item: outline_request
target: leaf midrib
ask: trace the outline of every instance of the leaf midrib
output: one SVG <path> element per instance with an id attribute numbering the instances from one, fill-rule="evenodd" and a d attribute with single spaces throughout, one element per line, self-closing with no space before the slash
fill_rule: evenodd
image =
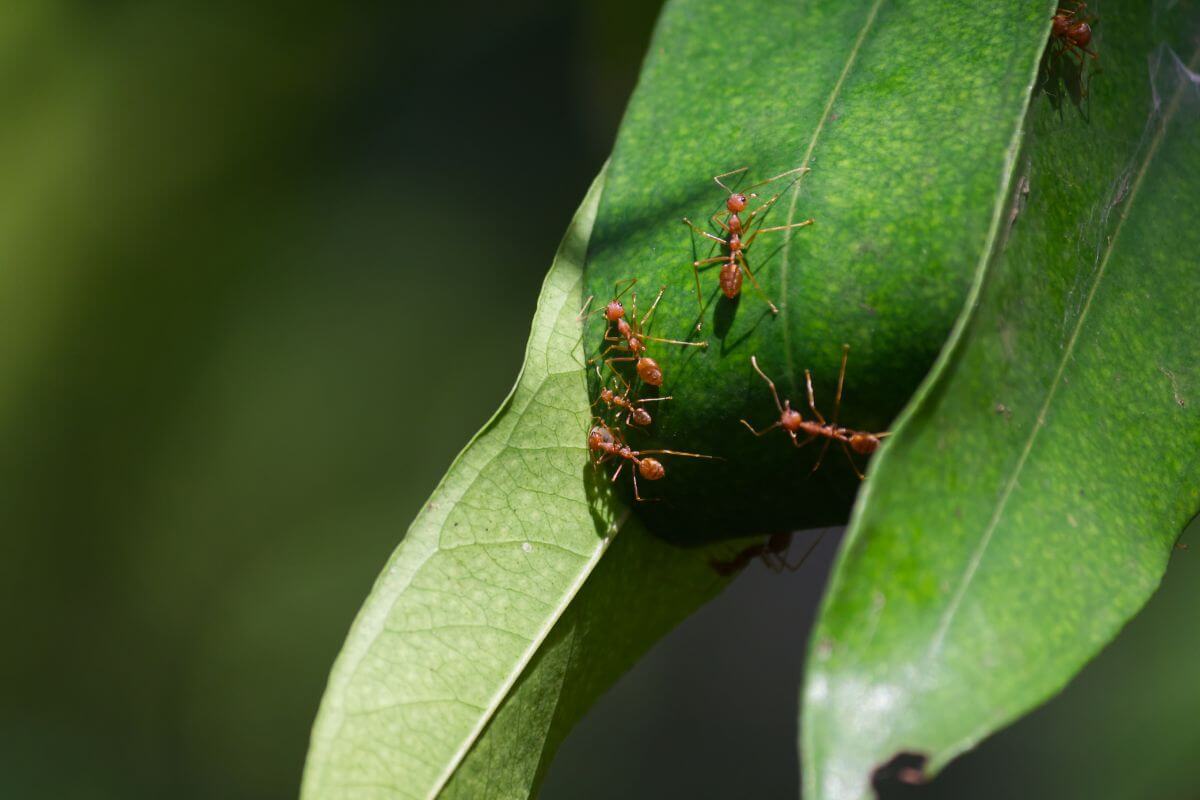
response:
<path id="1" fill-rule="evenodd" d="M 806 150 L 800 166 L 805 169 L 809 166 L 814 151 L 825 125 L 829 119 L 834 105 L 875 20 L 884 0 L 874 0 L 861 29 L 848 55 L 847 60 L 827 100 L 816 128 Z M 790 250 L 793 236 L 786 236 L 781 257 L 780 297 L 784 299 L 780 312 L 786 366 L 793 390 L 797 384 L 792 344 L 788 319 L 790 303 L 786 302 Z M 802 170 L 794 185 L 785 224 L 793 224 L 804 177 L 807 173 Z"/>

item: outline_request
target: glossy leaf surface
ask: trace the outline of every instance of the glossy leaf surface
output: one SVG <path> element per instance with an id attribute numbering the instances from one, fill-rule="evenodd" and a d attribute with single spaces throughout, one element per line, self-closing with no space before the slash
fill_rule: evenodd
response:
<path id="1" fill-rule="evenodd" d="M 1103 66 L 1075 107 L 1070 85 L 1049 83 L 1050 95 L 1035 97 L 1008 216 L 973 315 L 880 458 L 842 549 L 810 653 L 802 723 L 807 797 L 824 799 L 868 797 L 871 772 L 901 751 L 928 757 L 931 771 L 1057 691 L 1138 611 L 1159 583 L 1174 541 L 1200 504 L 1200 345 L 1194 335 L 1200 276 L 1195 267 L 1200 235 L 1189 203 L 1200 186 L 1200 96 L 1194 74 L 1196 54 L 1186 32 L 1195 19 L 1195 3 L 1148 16 L 1142 3 L 1108 5 L 1095 44 Z M 1066 74 L 1052 51 L 1046 75 Z"/>
<path id="2" fill-rule="evenodd" d="M 804 369 L 813 370 L 818 409 L 831 414 L 843 342 L 852 345 L 841 420 L 854 427 L 881 431 L 906 402 L 946 339 L 996 227 L 1015 153 L 1017 136 L 1042 47 L 1050 3 L 1000 2 L 964 6 L 949 1 L 801 3 L 766 0 L 748 5 L 701 0 L 678 0 L 667 5 L 620 133 L 589 251 L 587 291 L 601 300 L 612 295 L 615 281 L 637 277 L 642 312 L 660 285 L 667 289 L 651 327 L 656 336 L 708 341 L 707 349 L 648 343 L 666 375 L 657 441 L 728 459 L 722 464 L 681 463 L 663 491 L 671 501 L 644 510 L 655 530 L 688 540 L 844 522 L 858 482 L 838 447 L 828 454 L 824 468 L 810 478 L 818 446 L 798 454 L 779 431 L 759 441 L 737 422 L 743 416 L 761 428 L 779 417 L 766 386 L 750 367 L 751 354 L 805 415 Z M 801 166 L 812 170 L 798 182 L 783 180 L 757 190 L 763 200 L 785 191 L 764 219 L 767 227 L 814 218 L 812 227 L 766 234 L 747 250 L 750 265 L 781 311 L 774 317 L 747 279 L 735 302 L 719 293 L 715 267 L 701 273 L 705 312 L 698 313 L 691 262 L 717 249 L 680 222 L 685 215 L 702 224 L 725 200 L 710 176 L 746 166 L 741 186 Z M 603 325 L 598 318 L 589 327 L 589 353 L 599 352 Z"/>

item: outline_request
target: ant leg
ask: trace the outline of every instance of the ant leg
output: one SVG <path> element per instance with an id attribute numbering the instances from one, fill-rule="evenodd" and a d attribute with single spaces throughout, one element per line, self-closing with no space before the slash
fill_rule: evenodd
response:
<path id="1" fill-rule="evenodd" d="M 594 295 L 590 295 L 576 316 L 577 321 L 582 321 L 591 315 L 585 313 L 594 299 Z"/>
<path id="2" fill-rule="evenodd" d="M 835 399 L 835 405 L 832 417 L 832 425 L 836 426 L 838 421 L 840 410 L 840 406 L 848 357 L 848 353 L 850 348 L 848 344 L 843 344 L 843 354 Z"/>
<path id="3" fill-rule="evenodd" d="M 748 193 L 752 189 L 769 184 L 786 176 L 798 173 L 801 175 L 810 171 L 807 165 L 793 168 L 769 178 L 760 181 L 747 187 L 744 191 Z"/>
<path id="4" fill-rule="evenodd" d="M 660 301 L 665 292 L 666 286 L 660 288 L 658 293 L 650 308 L 644 316 L 639 319 L 634 315 L 636 320 L 643 328 L 648 327 L 651 318 L 655 312 Z M 634 305 L 634 311 L 636 311 L 636 305 Z M 647 338 L 643 336 L 642 338 Z"/>
<path id="5" fill-rule="evenodd" d="M 698 260 L 693 262 L 693 266 L 698 268 L 699 267 L 719 262 L 724 262 L 728 261 L 728 257 L 724 255 Z M 697 281 L 698 279 L 698 269 L 697 271 Z"/>
<path id="6" fill-rule="evenodd" d="M 685 346 L 695 346 L 708 348 L 708 341 L 696 342 L 691 342 L 644 335 L 639 338 L 646 341 L 652 341 L 662 343 L 667 343 Z"/>
<path id="7" fill-rule="evenodd" d="M 743 248 L 748 247 L 760 235 L 764 233 L 780 231 L 804 227 L 814 224 L 814 219 L 809 219 L 798 223 L 793 223 L 785 225 L 765 228 L 760 228 L 754 232 L 743 245 Z"/>
<path id="8" fill-rule="evenodd" d="M 756 436 L 760 437 L 780 426 L 781 426 L 781 422 L 777 421 L 768 427 L 760 431 L 756 430 L 747 420 L 741 418 L 740 422 Z"/>
<path id="9" fill-rule="evenodd" d="M 746 172 L 749 168 L 749 166 L 744 166 L 744 167 L 733 170 L 713 177 L 714 182 L 728 193 L 733 194 L 733 190 L 724 184 L 720 179 Z"/>
<path id="10" fill-rule="evenodd" d="M 822 425 L 827 425 L 826 421 L 815 406 L 815 399 L 810 371 L 806 369 L 805 371 L 808 402 L 816 418 Z"/>
<path id="11" fill-rule="evenodd" d="M 768 385 L 773 397 L 774 401 L 781 416 L 783 415 L 785 409 L 778 396 L 776 388 L 772 380 L 766 376 L 757 363 L 756 356 L 752 354 L 751 359 L 752 367 Z"/>
<path id="12" fill-rule="evenodd" d="M 639 502 L 652 502 L 657 501 L 662 498 L 642 498 L 639 493 L 637 478 L 637 473 L 638 471 L 635 464 L 635 467 L 631 468 L 631 472 L 634 488 L 635 499 Z"/>
<path id="13" fill-rule="evenodd" d="M 741 270 L 750 280 L 753 286 L 770 308 L 773 314 L 779 314 L 779 309 L 766 294 L 747 264 L 743 255 L 738 251 L 737 258 Z"/>
<path id="14" fill-rule="evenodd" d="M 638 278 L 636 277 L 621 280 L 614 283 L 614 291 L 616 292 L 613 298 L 614 300 L 618 300 L 638 282 Z M 624 283 L 624 287 L 617 291 L 617 287 L 621 287 Z"/>
<path id="15" fill-rule="evenodd" d="M 832 438 L 826 438 L 826 439 L 820 451 L 817 459 L 810 473 L 811 474 L 815 473 L 819 468 L 831 442 L 832 442 Z"/>
<path id="16" fill-rule="evenodd" d="M 802 441 L 798 440 L 794 432 L 791 432 L 792 440 L 794 445 L 797 449 L 801 449 L 809 444 L 816 438 L 816 434 L 810 434 Z"/>
<path id="17" fill-rule="evenodd" d="M 655 450 L 648 450 L 638 451 L 637 456 L 648 455 L 670 455 L 690 457 L 708 460 L 719 460 L 723 461 L 724 459 L 720 457 L 663 449 L 657 449 Z"/>
<path id="18" fill-rule="evenodd" d="M 783 567 L 790 572 L 794 572 L 800 569 L 824 538 L 824 530 L 822 532 L 803 553 L 798 561 L 794 564 L 788 563 L 786 559 L 786 551 L 780 558 Z"/>
<path id="19" fill-rule="evenodd" d="M 716 223 L 726 234 L 730 234 L 731 230 L 725 221 L 719 218 L 719 215 L 723 213 L 722 211 L 716 211 L 710 218 L 710 220 Z"/>
<path id="20" fill-rule="evenodd" d="M 626 357 L 615 357 L 609 358 L 604 361 L 605 366 L 609 368 L 614 374 L 617 374 L 617 370 L 613 366 L 614 363 L 619 362 L 625 362 L 636 361 L 638 357 L 632 356 Z"/>
<path id="21" fill-rule="evenodd" d="M 858 467 L 854 459 L 851 451 L 845 441 L 842 441 L 841 444 L 848 460 L 858 478 L 861 480 L 865 479 L 865 475 Z"/>
<path id="22" fill-rule="evenodd" d="M 689 219 L 685 217 L 681 220 L 696 232 L 705 237 L 724 245 L 727 241 L 709 232 L 704 230 L 695 224 Z"/>

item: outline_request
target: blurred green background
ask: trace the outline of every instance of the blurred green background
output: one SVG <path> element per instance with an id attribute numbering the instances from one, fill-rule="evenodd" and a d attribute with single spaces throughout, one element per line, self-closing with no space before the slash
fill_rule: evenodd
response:
<path id="1" fill-rule="evenodd" d="M 607 155 L 657 10 L 654 2 L 365 3 L 13 0 L 0 17 L 0 522 L 4 544 L 0 797 L 294 797 L 309 731 L 332 659 L 374 577 L 457 451 L 501 403 L 518 371 L 540 282 L 577 203 Z"/>
<path id="2" fill-rule="evenodd" d="M 3 533 L 0 796 L 27 798 L 294 798 L 310 728 L 331 662 L 375 575 L 456 453 L 500 403 L 516 376 L 540 281 L 571 215 L 608 152 L 659 4 L 632 0 L 442 4 L 12 1 L 0 19 L 0 526 Z M 607 696 L 566 744 L 548 778 L 544 797 L 794 797 L 796 685 L 807 631 L 837 539 L 829 536 L 805 571 L 781 578 L 754 564 L 729 592 L 673 633 Z M 1169 591 L 1069 693 L 954 767 L 933 788 L 935 796 L 992 796 L 1197 798 L 1200 693 L 1190 657 L 1200 581 L 1168 577 Z"/>

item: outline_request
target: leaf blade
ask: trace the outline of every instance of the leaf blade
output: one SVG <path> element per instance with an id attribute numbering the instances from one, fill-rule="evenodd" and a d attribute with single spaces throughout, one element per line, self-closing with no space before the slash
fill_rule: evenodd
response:
<path id="1" fill-rule="evenodd" d="M 388 563 L 359 614 L 336 663 L 314 729 L 302 790 L 304 797 L 324 797 L 374 786 L 407 796 L 434 796 L 440 791 L 608 545 L 615 520 L 586 495 L 582 475 L 589 407 L 578 348 L 578 324 L 573 320 L 580 303 L 582 260 L 603 181 L 598 177 L 570 228 L 543 288 L 522 374 L 505 404 L 459 456 Z M 354 718 L 377 713 L 385 718 L 377 741 L 369 723 L 357 727 Z M 512 534 L 548 524 L 555 525 L 546 540 Z M 473 577 L 506 573 L 512 582 L 489 587 Z M 354 749 L 372 740 L 381 752 L 365 749 L 370 758 L 357 759 Z M 457 583 L 464 596 L 448 598 L 446 588 Z M 399 646 L 379 644 L 388 634 L 400 638 Z M 450 677 L 434 673 L 439 664 L 454 671 Z M 468 651 L 491 662 L 472 665 Z M 524 411 L 534 408 L 537 420 L 524 421 Z M 542 483 L 548 477 L 555 482 L 551 495 Z M 433 634 L 437 627 L 447 632 L 445 641 Z"/>
<path id="2" fill-rule="evenodd" d="M 810 651 L 803 720 L 806 791 L 815 797 L 865 797 L 871 771 L 899 752 L 923 752 L 932 771 L 1056 691 L 1140 608 L 1159 581 L 1172 543 L 1200 500 L 1196 462 L 1185 455 L 1200 442 L 1196 417 L 1140 398 L 1132 386 L 1157 384 L 1147 355 L 1192 365 L 1200 354 L 1172 333 L 1186 328 L 1189 311 L 1167 295 L 1195 285 L 1177 254 L 1160 252 L 1150 242 L 1167 241 L 1184 253 L 1197 246 L 1190 233 L 1162 229 L 1148 236 L 1152 221 L 1178 219 L 1172 198 L 1194 191 L 1199 153 L 1187 150 L 1187 129 L 1171 100 L 1195 90 L 1176 76 L 1168 93 L 1151 81 L 1094 90 L 1093 119 L 1060 115 L 1041 97 L 1029 115 L 1026 155 L 1002 247 L 988 271 L 977 309 L 913 403 L 856 511 Z M 1136 75 L 1157 41 L 1132 8 L 1106 13 L 1105 28 L 1117 43 L 1104 49 L 1106 73 Z M 1145 434 L 1153 444 L 1139 452 L 1133 442 Z"/>

